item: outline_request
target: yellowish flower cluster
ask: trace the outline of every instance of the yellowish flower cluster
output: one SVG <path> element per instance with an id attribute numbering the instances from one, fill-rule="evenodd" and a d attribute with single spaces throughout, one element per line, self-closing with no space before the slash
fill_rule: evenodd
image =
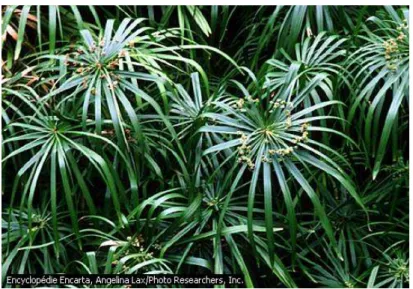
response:
<path id="1" fill-rule="evenodd" d="M 269 157 L 263 155 L 261 159 L 264 163 L 265 162 L 269 163 L 273 161 L 273 156 L 276 155 L 281 156 L 285 156 L 291 154 L 294 150 L 294 148 L 292 147 L 288 147 L 284 149 L 276 149 L 278 150 L 272 149 L 268 150 Z"/>
<path id="2" fill-rule="evenodd" d="M 400 32 L 399 36 L 397 38 L 398 41 L 402 41 L 405 37 L 406 39 L 406 35 L 402 32 Z"/>
<path id="3" fill-rule="evenodd" d="M 397 62 L 398 60 L 395 56 L 399 51 L 399 42 L 403 41 L 406 37 L 406 35 L 401 31 L 404 29 L 408 29 L 408 24 L 404 23 L 400 25 L 402 26 L 397 27 L 398 32 L 399 30 L 399 35 L 395 39 L 391 38 L 390 39 L 383 42 L 383 46 L 385 49 L 385 58 L 387 62 L 387 68 L 390 70 L 394 71 L 396 70 L 398 66 Z"/>
<path id="4" fill-rule="evenodd" d="M 268 158 L 264 155 L 262 155 L 261 160 L 263 162 L 267 162 L 268 163 L 272 162 L 272 158 Z"/>
<path id="5" fill-rule="evenodd" d="M 238 151 L 239 155 L 244 155 L 249 153 L 251 149 L 251 147 L 249 146 L 247 146 L 243 144 L 243 146 L 242 144 L 239 148 L 238 146 Z"/>
<path id="6" fill-rule="evenodd" d="M 392 54 L 395 53 L 396 53 L 400 50 L 398 50 L 398 45 L 397 40 L 391 38 L 388 40 L 383 42 L 383 45 L 385 49 L 385 56 L 386 60 L 392 58 Z"/>
<path id="7" fill-rule="evenodd" d="M 254 98 L 251 96 L 246 96 L 245 99 L 243 98 L 238 99 L 234 105 L 232 107 L 237 109 L 241 111 L 245 111 L 244 106 L 246 102 L 254 103 L 258 103 L 259 101 L 259 99 L 258 98 Z"/>
<path id="8" fill-rule="evenodd" d="M 245 105 L 245 100 L 242 98 L 240 98 L 236 103 L 234 106 L 234 108 L 237 108 L 239 110 L 243 109 L 244 103 Z"/>
<path id="9" fill-rule="evenodd" d="M 239 140 L 244 148 L 245 146 L 246 148 L 248 141 L 248 136 L 244 133 L 241 131 L 237 131 L 237 134 L 241 136 L 239 139 Z"/>
<path id="10" fill-rule="evenodd" d="M 238 154 L 241 156 L 238 158 L 238 162 L 241 163 L 246 163 L 251 171 L 252 170 L 253 170 L 255 166 L 253 162 L 250 157 L 246 156 L 250 153 L 251 149 L 251 146 L 248 146 L 248 136 L 243 133 L 244 132 L 238 131 L 237 133 L 242 136 L 239 139 L 242 145 L 237 148 L 238 150 Z"/>
<path id="11" fill-rule="evenodd" d="M 308 136 L 309 134 L 307 130 L 310 125 L 307 123 L 305 123 L 301 125 L 301 129 L 302 135 L 294 138 L 292 142 L 295 144 L 305 141 L 303 142 L 308 141 Z"/>
<path id="12" fill-rule="evenodd" d="M 137 236 L 136 238 L 132 239 L 133 238 L 129 236 L 128 235 L 127 240 L 132 246 L 137 247 L 141 247 L 141 245 L 142 245 L 144 241 L 142 235 Z"/>
<path id="13" fill-rule="evenodd" d="M 287 109 L 286 111 L 285 109 L 285 113 L 287 117 L 287 118 L 285 122 L 286 129 L 288 129 L 292 126 L 291 111 Z"/>
<path id="14" fill-rule="evenodd" d="M 249 169 L 252 170 L 255 168 L 255 165 L 251 159 L 251 158 L 244 155 L 242 155 L 242 156 L 238 158 L 238 162 L 241 163 L 245 163 L 247 164 Z"/>
<path id="15" fill-rule="evenodd" d="M 301 132 L 303 132 L 307 131 L 308 127 L 309 129 L 310 124 L 308 123 L 303 123 L 301 126 Z"/>
<path id="16" fill-rule="evenodd" d="M 285 100 L 278 99 L 275 101 L 270 101 L 270 104 L 272 104 L 272 109 L 270 111 L 271 114 L 274 110 L 275 109 L 280 108 L 285 109 L 283 108 L 291 109 L 293 108 L 293 104 L 290 102 L 285 101 Z"/>
<path id="17" fill-rule="evenodd" d="M 283 148 L 276 148 L 270 149 L 264 154 L 260 156 L 262 162 L 271 163 L 274 159 L 275 154 L 282 157 L 292 154 L 294 150 L 298 148 L 297 143 L 304 142 L 308 141 L 309 135 L 308 129 L 310 124 L 306 122 L 301 125 L 300 129 L 301 135 L 295 136 L 291 141 L 294 145 L 290 146 L 286 146 Z M 237 134 L 241 137 L 239 138 L 240 144 L 237 149 L 238 151 L 238 163 L 246 163 L 251 170 L 255 169 L 254 159 L 251 155 L 251 146 L 248 146 L 249 138 L 246 134 L 241 131 L 237 131 Z M 280 99 L 276 101 L 272 101 L 273 107 L 286 109 L 284 111 L 287 117 L 285 121 L 285 129 L 289 129 L 292 125 L 291 112 L 290 108 L 292 108 L 293 104 Z M 264 142 L 269 144 L 271 136 L 275 136 L 274 131 L 270 128 L 259 130 L 260 134 L 262 132 L 264 136 Z M 244 105 L 245 102 L 240 99 L 237 103 Z M 249 99 L 251 101 L 257 101 Z"/>
<path id="18" fill-rule="evenodd" d="M 285 123 L 286 129 L 289 129 L 292 125 L 292 123 L 291 116 L 288 116 Z"/>
<path id="19" fill-rule="evenodd" d="M 274 150 L 276 149 L 270 149 L 269 148 L 268 153 L 270 156 L 269 158 L 263 155 L 261 160 L 264 162 L 272 162 L 273 158 L 274 155 L 285 156 L 291 154 L 294 150 L 294 148 L 292 147 L 288 147 L 284 149 L 280 149 Z"/>
<path id="20" fill-rule="evenodd" d="M 276 150 L 276 154 L 280 155 L 281 156 L 285 156 L 291 154 L 294 150 L 294 148 L 292 147 L 288 147 L 284 149 L 280 149 Z"/>
<path id="21" fill-rule="evenodd" d="M 270 102 L 272 105 L 272 107 L 270 111 L 268 112 L 272 113 L 278 108 L 285 109 L 285 112 L 287 116 L 287 118 L 285 122 L 286 129 L 290 128 L 292 126 L 291 113 L 291 109 L 293 109 L 293 104 L 294 103 L 285 101 L 285 100 L 278 99 L 275 101 L 270 101 Z"/>
<path id="22" fill-rule="evenodd" d="M 405 29 L 406 31 L 409 27 L 407 24 L 407 19 L 404 19 L 402 24 L 398 27 L 397 26 L 397 30 L 401 31 L 401 30 Z"/>
<path id="23" fill-rule="evenodd" d="M 283 156 L 290 155 L 297 147 L 298 146 L 291 147 L 293 146 L 288 146 L 288 147 L 280 149 L 274 150 L 276 149 L 272 149 L 268 150 L 268 155 L 269 153 L 270 157 L 262 156 L 262 161 L 265 162 L 271 162 L 273 158 L 271 157 L 275 155 Z M 301 129 L 302 135 L 296 137 L 291 141 L 295 144 L 297 144 L 304 141 L 304 142 L 308 140 L 308 136 L 309 134 L 307 130 L 310 125 L 308 123 L 304 123 L 301 125 Z"/>

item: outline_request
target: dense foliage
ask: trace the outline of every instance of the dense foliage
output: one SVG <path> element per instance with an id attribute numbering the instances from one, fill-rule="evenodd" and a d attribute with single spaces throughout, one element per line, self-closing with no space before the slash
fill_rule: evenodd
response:
<path id="1" fill-rule="evenodd" d="M 246 287 L 401 287 L 409 283 L 408 237 L 409 233 L 408 186 L 409 46 L 408 7 L 283 6 L 253 7 L 204 6 L 121 6 L 117 7 L 57 6 L 2 6 L 2 13 L 2 189 L 2 277 L 11 273 L 130 273 L 243 274 Z"/>

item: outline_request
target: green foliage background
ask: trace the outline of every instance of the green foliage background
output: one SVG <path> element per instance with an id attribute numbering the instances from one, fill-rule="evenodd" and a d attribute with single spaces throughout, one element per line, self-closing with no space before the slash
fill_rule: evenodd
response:
<path id="1" fill-rule="evenodd" d="M 409 49 L 409 12 L 407 7 L 348 6 L 117 6 L 2 6 L 2 189 L 2 278 L 11 273 L 121 273 L 243 274 L 247 287 L 405 287 L 409 281 L 408 239 L 409 234 L 408 185 Z"/>

